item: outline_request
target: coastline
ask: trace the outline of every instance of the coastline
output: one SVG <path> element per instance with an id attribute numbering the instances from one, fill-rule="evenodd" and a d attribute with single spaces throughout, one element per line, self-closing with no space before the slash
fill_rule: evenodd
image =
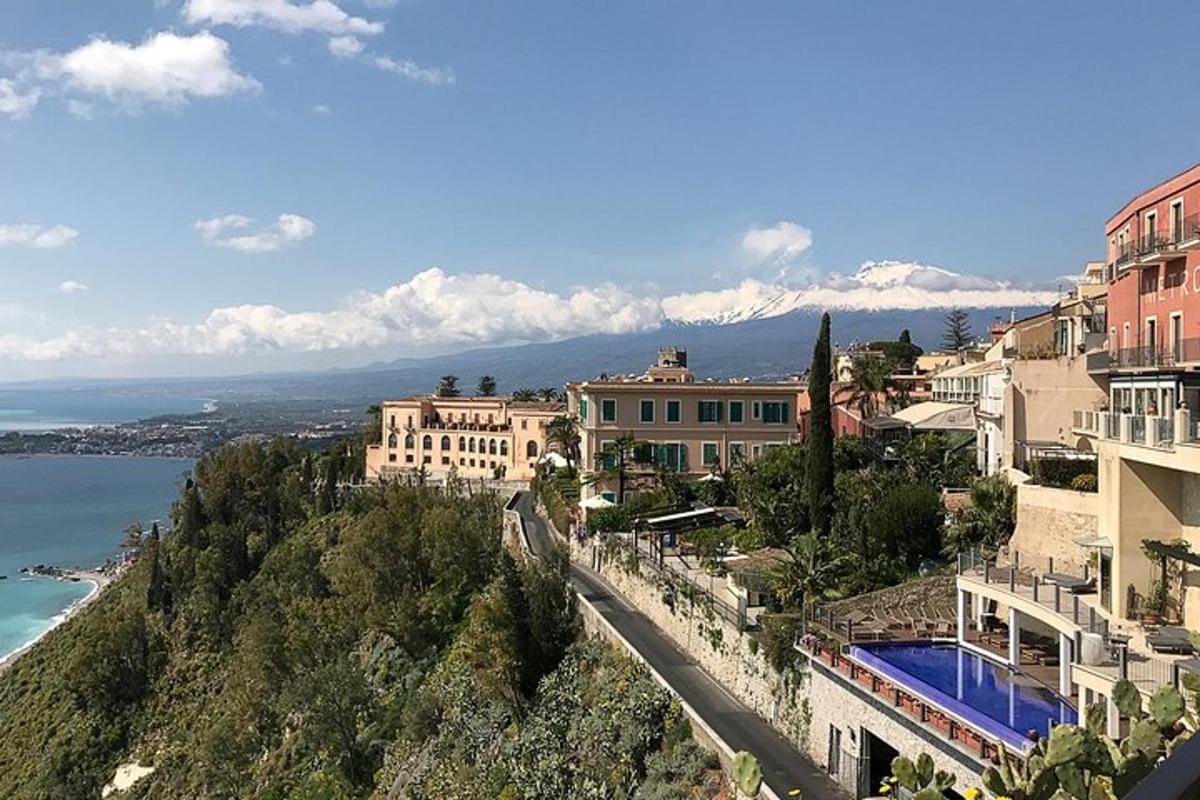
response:
<path id="1" fill-rule="evenodd" d="M 46 580 L 74 581 L 90 583 L 92 588 L 85 596 L 73 602 L 50 620 L 48 625 L 32 639 L 9 653 L 0 656 L 0 674 L 8 669 L 16 660 L 49 634 L 64 623 L 99 596 L 102 590 L 116 580 L 121 572 L 113 573 L 97 569 L 84 569 L 80 570 L 62 570 L 58 576 L 41 575 Z"/>

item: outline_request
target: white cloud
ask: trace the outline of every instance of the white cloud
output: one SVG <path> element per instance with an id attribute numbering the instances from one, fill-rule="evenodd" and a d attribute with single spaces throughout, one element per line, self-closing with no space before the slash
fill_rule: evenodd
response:
<path id="1" fill-rule="evenodd" d="M 317 104 L 311 107 L 312 113 L 319 115 L 325 116 L 333 114 L 332 110 L 329 106 L 322 104 Z"/>
<path id="2" fill-rule="evenodd" d="M 99 37 L 65 54 L 46 51 L 3 53 L 0 63 L 17 70 L 12 78 L 0 78 L 0 112 L 15 116 L 27 114 L 41 97 L 51 94 L 66 94 L 68 112 L 88 119 L 94 110 L 90 98 L 103 97 L 134 111 L 145 103 L 180 107 L 193 98 L 212 98 L 259 91 L 262 87 L 256 80 L 237 71 L 231 62 L 228 42 L 205 31 L 187 37 L 161 31 L 149 36 L 138 45 Z"/>
<path id="3" fill-rule="evenodd" d="M 184 19 L 191 24 L 230 25 L 239 27 L 264 26 L 292 33 L 309 31 L 333 34 L 375 35 L 383 31 L 385 24 L 350 15 L 332 0 L 313 0 L 309 2 L 293 2 L 289 0 L 188 0 L 183 10 Z"/>
<path id="4" fill-rule="evenodd" d="M 0 78 L 0 114 L 17 119 L 25 118 L 37 105 L 41 96 L 41 90 L 35 87 L 22 88 L 11 79 Z"/>
<path id="5" fill-rule="evenodd" d="M 741 249 L 757 262 L 771 262 L 781 266 L 792 262 L 811 247 L 813 240 L 812 231 L 791 221 L 781 221 L 774 226 L 767 228 L 753 228 L 746 232 L 741 241 Z"/>
<path id="6" fill-rule="evenodd" d="M 330 53 L 339 58 L 350 58 L 359 56 L 365 50 L 365 45 L 362 40 L 354 36 L 344 35 L 346 36 L 335 36 L 330 38 L 327 45 Z"/>
<path id="7" fill-rule="evenodd" d="M 88 286 L 78 281 L 69 279 L 62 282 L 59 286 L 59 291 L 66 294 L 73 294 L 85 292 L 88 290 Z"/>
<path id="8" fill-rule="evenodd" d="M 196 222 L 194 226 L 208 245 L 231 249 L 245 253 L 257 253 L 274 252 L 292 246 L 310 238 L 315 234 L 317 226 L 313 221 L 299 215 L 286 213 L 280 215 L 272 226 L 245 233 L 239 233 L 250 229 L 254 220 L 242 215 L 230 214 Z"/>
<path id="9" fill-rule="evenodd" d="M 78 230 L 62 225 L 49 226 L 32 224 L 0 224 L 0 247 L 11 246 L 21 246 L 42 249 L 59 249 L 72 243 L 78 237 Z"/>
<path id="10" fill-rule="evenodd" d="M 441 347 L 557 339 L 593 333 L 626 333 L 657 328 L 664 320 L 659 302 L 611 284 L 577 289 L 566 295 L 549 292 L 491 274 L 452 275 L 433 267 L 378 293 L 359 293 L 329 311 L 291 312 L 273 305 L 249 305 L 215 308 L 202 322 L 187 324 L 153 318 L 139 328 L 77 329 L 44 340 L 16 334 L 0 335 L 0 357 L 33 361 L 52 361 L 73 358 L 140 357 L 159 355 L 237 355 L 279 351 L 308 352 L 393 347 Z"/>
<path id="11" fill-rule="evenodd" d="M 868 262 L 851 275 L 832 273 L 824 279 L 801 288 L 747 278 L 734 288 L 678 294 L 662 299 L 665 316 L 683 322 L 734 322 L 747 319 L 777 316 L 796 309 L 811 308 L 854 310 L 919 309 L 955 307 L 1022 307 L 1048 305 L 1056 299 L 1056 292 L 1019 287 L 1007 282 L 957 273 L 937 267 L 913 262 L 887 261 Z"/>
<path id="12" fill-rule="evenodd" d="M 396 74 L 408 79 L 436 86 L 456 85 L 456 78 L 453 71 L 447 69 L 423 67 L 407 59 L 397 59 L 387 56 L 374 56 L 370 60 L 375 66 L 385 71 Z"/>

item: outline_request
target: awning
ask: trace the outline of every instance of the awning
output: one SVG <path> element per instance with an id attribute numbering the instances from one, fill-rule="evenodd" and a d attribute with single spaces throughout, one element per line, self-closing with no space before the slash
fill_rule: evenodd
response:
<path id="1" fill-rule="evenodd" d="M 595 509 L 612 507 L 616 505 L 614 502 L 607 499 L 600 495 L 596 495 L 581 501 L 579 505 L 583 508 L 588 509 Z"/>
<path id="2" fill-rule="evenodd" d="M 1089 548 L 1096 548 L 1104 550 L 1112 550 L 1113 546 L 1110 540 L 1105 537 L 1096 536 L 1092 537 L 1074 540 L 1074 543 L 1082 547 Z"/>

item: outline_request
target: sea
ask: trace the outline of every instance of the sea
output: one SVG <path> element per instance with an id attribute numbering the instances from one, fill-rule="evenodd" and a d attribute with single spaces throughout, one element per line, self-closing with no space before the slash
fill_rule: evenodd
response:
<path id="1" fill-rule="evenodd" d="M 213 407 L 211 402 L 197 398 L 115 388 L 81 388 L 27 389 L 0 388 L 0 433 L 8 431 L 36 432 L 66 427 L 83 427 L 132 421 L 160 415 L 196 413 Z"/>
<path id="2" fill-rule="evenodd" d="M 190 459 L 133 457 L 69 456 L 0 456 L 0 577 L 0 663 L 62 621 L 71 609 L 94 591 L 94 583 L 62 581 L 22 574 L 20 569 L 39 564 L 82 569 L 96 567 L 119 555 L 125 527 L 136 520 L 148 528 L 155 520 L 165 524 L 182 475 L 193 466 Z M 203 411 L 209 405 L 204 399 L 139 395 L 117 391 L 0 389 L 0 434 L 15 430 L 31 432 L 69 426 L 86 426 L 132 421 L 162 414 Z"/>

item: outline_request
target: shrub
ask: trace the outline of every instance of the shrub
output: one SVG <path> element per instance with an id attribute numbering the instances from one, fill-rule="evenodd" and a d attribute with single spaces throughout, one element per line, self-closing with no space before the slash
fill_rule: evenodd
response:
<path id="1" fill-rule="evenodd" d="M 1033 459 L 1030 463 L 1030 470 L 1034 481 L 1040 485 L 1062 488 L 1072 487 L 1072 483 L 1075 478 L 1082 475 L 1089 475 L 1094 478 L 1097 473 L 1097 464 L 1095 460 L 1052 457 Z"/>
<path id="2" fill-rule="evenodd" d="M 794 647 L 795 635 L 802 624 L 804 618 L 799 614 L 769 614 L 761 617 L 762 629 L 759 635 L 760 645 L 767 663 L 778 673 L 782 673 L 794 665 L 799 656 Z"/>
<path id="3" fill-rule="evenodd" d="M 1072 490 L 1083 492 L 1098 492 L 1098 486 L 1097 476 L 1092 474 L 1080 474 L 1072 478 L 1070 486 Z"/>
<path id="4" fill-rule="evenodd" d="M 590 510 L 587 519 L 587 525 L 590 534 L 624 531 L 630 530 L 632 520 L 629 509 L 625 506 L 614 506 Z"/>

